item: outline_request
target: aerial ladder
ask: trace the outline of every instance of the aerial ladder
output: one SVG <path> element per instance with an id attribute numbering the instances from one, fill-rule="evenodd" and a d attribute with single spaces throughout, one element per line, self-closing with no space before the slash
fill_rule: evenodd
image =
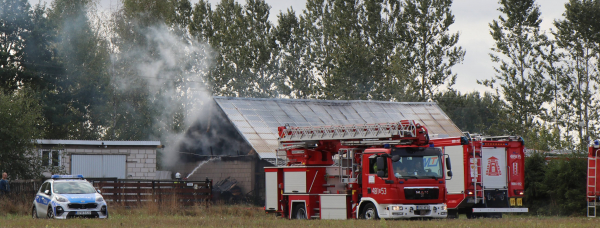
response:
<path id="1" fill-rule="evenodd" d="M 596 217 L 597 208 L 598 200 L 599 195 L 597 189 L 598 179 L 597 181 L 598 167 L 598 153 L 600 150 L 600 140 L 595 140 L 589 149 L 588 159 L 587 180 L 587 185 L 586 183 L 587 191 L 586 199 L 587 207 L 587 217 Z"/>

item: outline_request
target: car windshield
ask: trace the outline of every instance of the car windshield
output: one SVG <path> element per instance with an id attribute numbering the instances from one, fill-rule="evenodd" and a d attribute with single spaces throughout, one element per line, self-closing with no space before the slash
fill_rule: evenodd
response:
<path id="1" fill-rule="evenodd" d="M 438 179 L 443 177 L 443 171 L 441 159 L 441 151 L 436 148 L 427 148 L 419 151 L 408 148 L 396 148 L 392 153 L 392 155 L 399 155 L 401 159 L 393 163 L 394 176 L 400 179 L 415 178 L 419 179 L 430 178 Z"/>
<path id="2" fill-rule="evenodd" d="M 64 182 L 55 182 L 53 191 L 54 193 L 63 194 L 87 194 L 94 193 L 96 192 L 94 187 L 88 182 L 78 181 L 66 181 Z"/>

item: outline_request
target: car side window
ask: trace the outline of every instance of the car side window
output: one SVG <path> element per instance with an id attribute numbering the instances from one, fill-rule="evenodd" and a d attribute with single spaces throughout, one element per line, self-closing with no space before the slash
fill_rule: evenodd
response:
<path id="1" fill-rule="evenodd" d="M 43 193 L 46 188 L 46 187 L 48 184 L 48 182 L 44 182 L 46 183 L 42 183 L 44 184 L 40 187 L 39 192 L 42 193 Z"/>
<path id="2" fill-rule="evenodd" d="M 51 185 L 52 184 L 48 182 L 46 187 L 44 191 L 47 190 L 48 190 L 50 195 L 52 194 Z"/>

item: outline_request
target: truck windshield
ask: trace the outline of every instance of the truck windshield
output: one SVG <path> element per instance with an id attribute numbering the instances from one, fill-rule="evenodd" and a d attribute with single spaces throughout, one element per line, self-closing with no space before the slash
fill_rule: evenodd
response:
<path id="1" fill-rule="evenodd" d="M 436 179 L 443 178 L 442 157 L 441 150 L 437 148 L 423 148 L 419 149 L 411 148 L 396 148 L 392 150 L 392 156 L 396 155 L 400 155 L 400 160 L 396 162 L 393 162 L 393 168 L 394 176 L 400 179 L 415 178 L 419 179 L 432 178 Z"/>

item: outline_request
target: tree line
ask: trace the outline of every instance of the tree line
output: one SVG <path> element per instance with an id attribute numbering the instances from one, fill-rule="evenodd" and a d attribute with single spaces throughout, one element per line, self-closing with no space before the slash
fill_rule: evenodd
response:
<path id="1" fill-rule="evenodd" d="M 489 53 L 496 73 L 476 82 L 491 88 L 493 92 L 458 92 L 453 87 L 458 76 L 451 68 L 464 60 L 465 50 L 457 44 L 461 34 L 449 31 L 454 22 L 450 0 L 308 0 L 304 10 L 279 12 L 275 23 L 268 20 L 272 8 L 263 0 L 248 0 L 243 3 L 232 0 L 223 0 L 214 6 L 205 0 L 193 4 L 188 0 L 122 0 L 119 10 L 108 13 L 98 10 L 98 2 L 91 0 L 74 1 L 58 0 L 31 6 L 27 0 L 0 0 L 0 86 L 2 99 L 0 116 L 5 124 L 0 130 L 1 141 L 11 141 L 2 145 L 0 160 L 8 159 L 9 154 L 31 148 L 30 139 L 41 138 L 108 140 L 164 140 L 170 135 L 184 132 L 196 116 L 197 106 L 211 96 L 328 99 L 363 99 L 393 101 L 435 101 L 462 130 L 492 135 L 520 135 L 525 138 L 527 148 L 540 151 L 560 150 L 584 151 L 589 139 L 599 138 L 600 61 L 600 0 L 571 0 L 565 4 L 563 17 L 555 18 L 551 31 L 540 30 L 542 12 L 536 0 L 500 0 L 498 4 L 500 16 L 489 23 L 489 32 L 495 42 Z M 25 176 L 33 173 L 25 170 L 19 174 Z M 5 163 L 0 163 L 0 168 L 6 169 Z"/>

